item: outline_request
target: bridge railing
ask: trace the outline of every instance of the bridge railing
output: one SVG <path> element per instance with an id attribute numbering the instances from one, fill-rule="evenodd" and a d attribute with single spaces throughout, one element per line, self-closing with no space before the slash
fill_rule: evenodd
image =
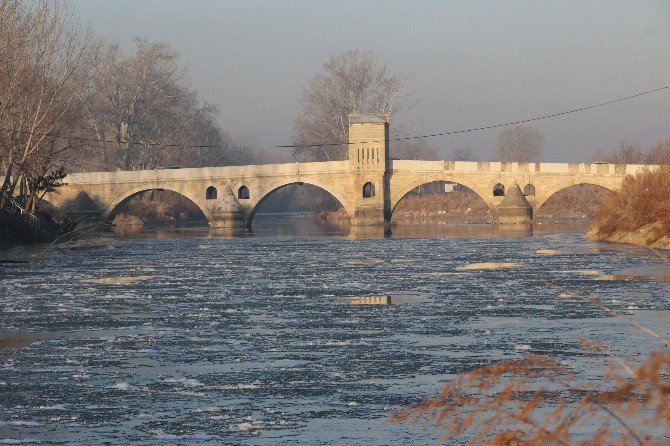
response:
<path id="1" fill-rule="evenodd" d="M 18 201 L 13 197 L 9 197 L 8 202 L 4 209 L 5 212 L 10 215 L 19 216 L 23 217 L 32 227 L 39 231 L 42 231 L 42 226 L 39 218 L 38 218 L 32 213 L 28 211 L 20 205 Z"/>
<path id="2" fill-rule="evenodd" d="M 405 160 L 393 159 L 390 164 L 393 171 L 443 171 L 469 173 L 482 173 L 543 174 L 616 175 L 626 175 L 635 174 L 647 168 L 653 169 L 657 167 L 652 165 L 616 164 L 606 163 L 530 163 L 487 161 L 450 161 L 446 160 L 436 161 L 414 160 Z"/>

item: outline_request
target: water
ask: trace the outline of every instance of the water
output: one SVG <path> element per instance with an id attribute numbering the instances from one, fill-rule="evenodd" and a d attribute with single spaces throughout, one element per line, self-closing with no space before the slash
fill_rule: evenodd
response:
<path id="1" fill-rule="evenodd" d="M 0 264 L 0 443 L 85 444 L 311 444 L 439 444 L 434 433 L 416 426 L 382 424 L 389 413 L 439 390 L 441 383 L 460 372 L 501 359 L 515 358 L 529 351 L 558 357 L 580 374 L 589 375 L 602 366 L 601 359 L 583 354 L 579 338 L 602 339 L 619 355 L 639 355 L 660 345 L 619 319 L 608 317 L 592 306 L 546 285 L 548 280 L 566 290 L 586 293 L 669 336 L 670 300 L 662 262 L 646 249 L 590 242 L 579 232 L 503 233 L 483 226 L 464 236 L 452 227 L 427 230 L 397 230 L 391 238 L 354 239 L 347 230 L 301 233 L 259 222 L 255 237 L 221 238 L 205 229 L 151 230 L 116 236 L 70 250 L 52 250 L 33 258 L 31 263 Z M 348 300 L 390 295 L 391 305 L 350 305 Z M 461 269 L 467 265 L 484 262 L 517 264 L 501 269 Z M 36 252 L 23 249 L 6 252 L 4 256 L 20 256 Z"/>

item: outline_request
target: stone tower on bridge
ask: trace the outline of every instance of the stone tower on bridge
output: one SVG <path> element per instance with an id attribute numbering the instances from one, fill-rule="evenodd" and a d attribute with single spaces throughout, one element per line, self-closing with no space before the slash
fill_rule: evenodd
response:
<path id="1" fill-rule="evenodd" d="M 352 194 L 353 200 L 350 218 L 356 225 L 380 225 L 391 220 L 390 179 L 389 130 L 389 117 L 385 116 L 353 114 L 348 117 L 349 121 L 348 152 L 351 175 L 349 180 L 353 189 Z"/>

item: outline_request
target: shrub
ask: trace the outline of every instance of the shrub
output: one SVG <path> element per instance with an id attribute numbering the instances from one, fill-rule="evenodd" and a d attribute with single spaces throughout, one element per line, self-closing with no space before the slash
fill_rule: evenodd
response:
<path id="1" fill-rule="evenodd" d="M 643 229 L 648 229 L 647 244 L 650 244 L 663 237 L 670 237 L 670 166 L 665 165 L 654 171 L 645 171 L 634 177 L 627 177 L 619 190 L 612 194 L 608 200 L 601 206 L 592 222 L 592 230 L 590 235 L 598 239 L 607 239 L 617 234 L 632 233 Z"/>

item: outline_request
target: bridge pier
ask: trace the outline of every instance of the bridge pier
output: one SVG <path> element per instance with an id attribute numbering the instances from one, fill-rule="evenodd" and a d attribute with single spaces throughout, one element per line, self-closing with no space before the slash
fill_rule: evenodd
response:
<path id="1" fill-rule="evenodd" d="M 200 206 L 208 220 L 210 227 L 214 229 L 220 229 L 224 228 L 228 229 L 243 230 L 247 228 L 247 215 L 240 205 L 238 200 L 233 193 L 229 186 L 222 190 L 221 198 L 217 200 L 207 200 L 201 201 Z"/>
<path id="2" fill-rule="evenodd" d="M 531 224 L 533 220 L 533 209 L 518 185 L 515 181 L 508 190 L 496 210 L 496 222 L 501 225 L 520 224 Z"/>
<path id="3" fill-rule="evenodd" d="M 214 229 L 228 228 L 233 229 L 239 229 L 243 230 L 247 228 L 247 220 L 242 212 L 218 212 L 214 215 L 207 215 L 209 226 Z"/>

